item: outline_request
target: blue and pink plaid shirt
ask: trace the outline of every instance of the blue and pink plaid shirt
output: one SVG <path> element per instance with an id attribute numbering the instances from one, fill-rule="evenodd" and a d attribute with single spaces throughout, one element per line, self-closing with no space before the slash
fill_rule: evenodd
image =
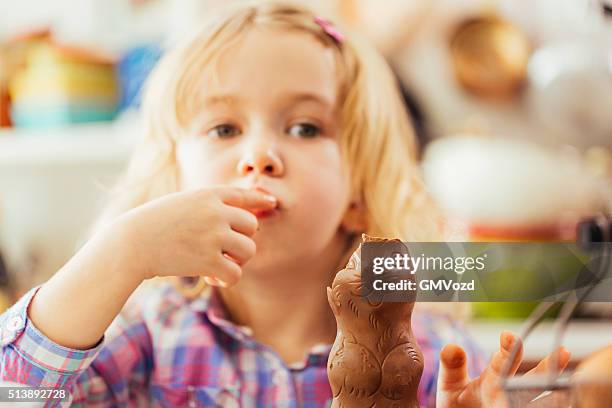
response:
<path id="1" fill-rule="evenodd" d="M 70 390 L 73 406 L 237 407 L 328 407 L 332 398 L 326 370 L 326 365 L 331 345 L 314 346 L 304 361 L 299 364 L 288 366 L 274 350 L 254 340 L 247 328 L 238 326 L 229 320 L 221 299 L 215 289 L 209 288 L 196 301 L 188 302 L 169 282 L 141 291 L 129 301 L 96 347 L 88 350 L 75 350 L 58 345 L 43 335 L 27 318 L 27 308 L 37 289 L 33 289 L 0 317 L 0 339 L 2 346 L 1 381 L 30 385 L 30 386 L 64 388 Z M 435 406 L 435 394 L 439 352 L 443 345 L 452 342 L 462 344 L 470 357 L 470 373 L 479 372 L 484 365 L 483 357 L 459 327 L 447 318 L 436 314 L 414 313 L 413 328 L 425 359 L 425 368 L 420 385 L 419 396 L 421 406 Z"/>

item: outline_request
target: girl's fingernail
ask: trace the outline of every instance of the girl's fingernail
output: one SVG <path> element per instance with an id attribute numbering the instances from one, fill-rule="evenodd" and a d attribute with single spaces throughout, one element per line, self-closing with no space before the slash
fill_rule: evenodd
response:
<path id="1" fill-rule="evenodd" d="M 224 281 L 218 278 L 213 278 L 217 285 L 224 288 L 228 286 L 228 284 Z"/>
<path id="2" fill-rule="evenodd" d="M 275 197 L 271 195 L 267 195 L 267 194 L 263 197 L 265 197 L 265 200 L 271 203 L 274 203 L 274 205 L 277 201 L 276 197 Z"/>
<path id="3" fill-rule="evenodd" d="M 516 336 L 513 333 L 509 332 L 503 332 L 502 346 L 505 350 L 510 351 L 512 350 L 517 340 Z"/>
<path id="4" fill-rule="evenodd" d="M 224 287 L 224 288 L 228 286 L 227 283 L 217 278 L 213 277 L 204 277 L 204 281 L 208 284 L 212 286 L 217 286 Z"/>

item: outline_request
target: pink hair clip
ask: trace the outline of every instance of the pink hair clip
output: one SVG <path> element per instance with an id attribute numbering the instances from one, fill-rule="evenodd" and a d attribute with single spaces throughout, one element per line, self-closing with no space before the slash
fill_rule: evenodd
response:
<path id="1" fill-rule="evenodd" d="M 322 17 L 318 16 L 314 18 L 315 23 L 316 23 L 331 37 L 339 44 L 343 42 L 345 38 L 343 34 L 338 31 L 335 27 L 332 22 Z"/>

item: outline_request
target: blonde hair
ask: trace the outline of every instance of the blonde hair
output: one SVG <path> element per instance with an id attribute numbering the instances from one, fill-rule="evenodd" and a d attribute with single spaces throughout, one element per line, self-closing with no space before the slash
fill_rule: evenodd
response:
<path id="1" fill-rule="evenodd" d="M 125 175 L 111 196 L 111 201 L 100 219 L 101 224 L 121 213 L 155 198 L 179 190 L 179 176 L 174 147 L 197 111 L 198 90 L 202 71 L 211 64 L 224 48 L 237 41 L 253 26 L 264 26 L 307 33 L 326 46 L 334 49 L 339 73 L 339 118 L 341 126 L 340 147 L 350 177 L 353 190 L 359 193 L 367 215 L 367 233 L 374 236 L 393 237 L 414 241 L 435 240 L 438 235 L 438 216 L 422 184 L 417 162 L 417 150 L 415 137 L 392 72 L 382 57 L 364 41 L 343 29 L 344 40 L 339 44 L 318 25 L 312 12 L 299 6 L 283 3 L 259 2 L 238 7 L 218 16 L 207 24 L 192 37 L 165 55 L 149 77 L 143 99 L 144 136 L 134 152 Z"/>

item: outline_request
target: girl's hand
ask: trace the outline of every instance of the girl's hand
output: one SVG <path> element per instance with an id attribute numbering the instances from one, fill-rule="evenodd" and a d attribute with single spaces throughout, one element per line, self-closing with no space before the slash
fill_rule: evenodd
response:
<path id="1" fill-rule="evenodd" d="M 121 229 L 125 232 L 133 269 L 139 271 L 144 279 L 160 276 L 203 276 L 209 281 L 228 285 L 235 284 L 241 276 L 241 267 L 255 254 L 256 246 L 251 238 L 258 228 L 257 217 L 247 210 L 261 209 L 265 210 L 276 208 L 276 198 L 258 191 L 227 187 L 215 187 L 169 194 L 127 212 L 117 219 Z"/>
<path id="2" fill-rule="evenodd" d="M 440 370 L 438 378 L 437 390 L 436 407 L 441 408 L 507 408 L 507 404 L 501 387 L 502 371 L 509 360 L 511 351 L 515 342 L 521 340 L 510 332 L 503 332 L 500 337 L 500 349 L 492 358 L 490 363 L 478 378 L 470 380 L 467 373 L 467 359 L 464 350 L 458 346 L 453 344 L 448 345 L 443 348 L 440 355 Z M 524 375 L 543 374 L 549 372 L 553 357 L 552 353 L 535 367 Z M 557 350 L 558 371 L 562 371 L 570 360 L 570 353 L 562 347 Z M 522 360 L 522 343 L 519 352 L 512 363 L 509 375 L 514 376 Z"/>

